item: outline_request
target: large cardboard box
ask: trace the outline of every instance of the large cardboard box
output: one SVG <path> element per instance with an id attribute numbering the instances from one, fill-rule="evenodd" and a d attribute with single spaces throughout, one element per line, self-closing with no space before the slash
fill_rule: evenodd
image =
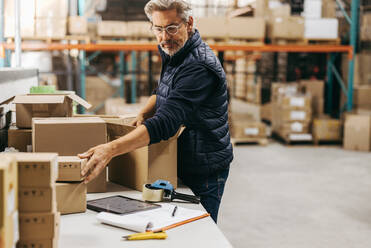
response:
<path id="1" fill-rule="evenodd" d="M 313 139 L 319 141 L 341 141 L 342 139 L 342 124 L 340 120 L 334 119 L 315 119 L 313 120 L 313 124 L 312 131 Z"/>
<path id="2" fill-rule="evenodd" d="M 68 12 L 68 2 L 70 1 L 60 0 L 36 0 L 36 17 L 39 18 L 67 18 Z"/>
<path id="3" fill-rule="evenodd" d="M 344 148 L 348 150 L 370 151 L 371 147 L 371 115 L 365 115 L 347 114 L 345 118 L 344 131 Z"/>
<path id="4" fill-rule="evenodd" d="M 2 229 L 0 226 L 0 247 L 3 248 L 13 248 L 16 246 L 17 242 L 19 239 L 19 226 L 18 221 L 19 223 L 18 212 L 16 211 L 7 216 L 7 217 L 5 221 L 5 225 Z"/>
<path id="5" fill-rule="evenodd" d="M 371 86 L 363 85 L 361 86 L 356 86 L 354 87 L 353 96 L 354 99 L 353 102 L 355 108 L 364 109 L 371 109 Z"/>
<path id="6" fill-rule="evenodd" d="M 58 237 L 53 239 L 35 240 L 19 240 L 18 244 L 17 245 L 18 248 L 57 248 L 58 246 Z"/>
<path id="7" fill-rule="evenodd" d="M 6 219 L 14 212 L 18 210 L 18 172 L 17 163 L 14 157 L 10 155 L 0 154 L 0 229 L 5 226 Z"/>
<path id="8" fill-rule="evenodd" d="M 12 147 L 16 149 L 21 152 L 32 152 L 32 130 L 30 129 L 19 129 L 15 126 L 11 126 L 8 131 L 8 147 Z"/>
<path id="9" fill-rule="evenodd" d="M 321 19 L 305 19 L 305 25 L 304 38 L 309 39 L 337 39 L 338 37 L 338 20 L 335 18 L 323 18 Z"/>
<path id="10" fill-rule="evenodd" d="M 128 24 L 127 22 L 119 21 L 102 21 L 97 23 L 97 32 L 98 36 L 107 37 L 126 37 L 128 33 Z"/>
<path id="11" fill-rule="evenodd" d="M 228 35 L 228 23 L 227 25 L 228 19 L 225 17 L 205 17 L 201 18 L 198 18 L 196 22 L 196 28 L 199 30 L 201 37 L 206 38 L 217 38 L 224 39 L 229 36 Z"/>
<path id="12" fill-rule="evenodd" d="M 295 16 L 291 16 L 289 17 L 274 17 L 270 18 L 268 28 L 268 37 L 272 39 L 303 39 L 304 35 L 304 19 L 301 17 Z"/>
<path id="13" fill-rule="evenodd" d="M 18 168 L 19 172 L 18 175 L 19 187 L 51 187 L 55 182 L 58 176 L 58 168 L 57 153 L 14 153 L 13 155 L 18 163 Z"/>
<path id="14" fill-rule="evenodd" d="M 82 183 L 56 183 L 57 208 L 58 212 L 59 212 L 63 215 L 64 214 L 81 213 L 86 211 L 86 197 L 87 189 L 86 184 Z"/>
<path id="15" fill-rule="evenodd" d="M 168 181 L 176 188 L 177 186 L 177 137 L 181 134 L 181 130 L 179 130 L 176 135 L 166 141 L 162 141 L 158 143 L 143 147 L 126 154 L 113 158 L 109 166 L 109 180 L 115 183 L 135 189 L 139 191 L 143 190 L 143 184 L 152 183 L 158 179 L 162 179 Z M 109 137 L 111 141 L 127 134 L 136 128 L 132 126 L 115 124 L 107 124 Z"/>
<path id="16" fill-rule="evenodd" d="M 39 188 L 31 187 L 23 188 L 19 188 L 19 209 L 20 213 L 44 212 L 52 212 L 56 211 L 56 200 L 55 185 L 49 187 Z"/>
<path id="17" fill-rule="evenodd" d="M 227 22 L 227 27 L 229 39 L 230 38 L 255 39 L 264 39 L 265 35 L 265 19 L 261 17 L 237 17 L 235 18 L 229 19 Z M 245 27 L 243 28 L 240 27 Z"/>
<path id="18" fill-rule="evenodd" d="M 39 240 L 52 239 L 59 236 L 60 213 L 56 212 L 57 213 L 21 213 L 19 216 L 20 238 L 23 240 Z"/>
<path id="19" fill-rule="evenodd" d="M 107 143 L 107 133 L 106 124 L 102 119 L 95 117 L 88 118 L 56 118 L 34 119 L 33 122 L 33 147 L 35 152 L 56 152 L 61 156 L 75 156 L 80 153 L 82 153 L 95 146 L 102 144 Z M 103 170 L 101 174 L 98 177 L 88 184 L 88 193 L 99 192 L 106 192 L 106 176 L 107 178 L 106 170 Z"/>
<path id="20" fill-rule="evenodd" d="M 58 181 L 71 182 L 75 182 L 82 181 L 83 179 L 81 172 L 85 165 L 86 165 L 87 161 L 86 159 L 80 159 L 79 157 L 75 156 L 59 156 L 58 158 L 59 174 L 57 180 Z"/>
<path id="21" fill-rule="evenodd" d="M 36 37 L 45 38 L 45 37 L 50 38 L 56 38 L 56 39 L 65 37 L 67 33 L 67 19 L 53 18 L 40 18 L 36 19 Z"/>
<path id="22" fill-rule="evenodd" d="M 86 17 L 78 16 L 69 16 L 68 19 L 68 33 L 74 35 L 87 34 L 88 30 L 88 25 Z"/>
<path id="23" fill-rule="evenodd" d="M 68 117 L 72 116 L 73 102 L 74 101 L 86 108 L 90 108 L 90 104 L 81 98 L 74 94 L 55 94 L 51 95 L 45 94 L 41 95 L 33 94 L 27 95 L 19 95 L 11 98 L 1 103 L 0 105 L 11 102 L 16 105 L 16 123 L 17 127 L 22 128 L 32 128 L 32 118 L 37 117 Z"/>

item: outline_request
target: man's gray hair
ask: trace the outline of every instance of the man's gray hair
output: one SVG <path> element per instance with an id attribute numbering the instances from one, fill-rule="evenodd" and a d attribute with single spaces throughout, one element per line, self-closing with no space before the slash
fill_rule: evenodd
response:
<path id="1" fill-rule="evenodd" d="M 176 9 L 178 15 L 184 22 L 188 22 L 189 21 L 189 17 L 192 16 L 192 9 L 190 3 L 184 0 L 150 0 L 145 6 L 144 10 L 149 20 L 152 22 L 152 15 L 154 11 L 162 11 Z"/>

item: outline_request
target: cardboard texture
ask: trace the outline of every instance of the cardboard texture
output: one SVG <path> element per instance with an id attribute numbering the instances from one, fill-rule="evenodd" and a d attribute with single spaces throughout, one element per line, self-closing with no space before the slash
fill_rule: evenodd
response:
<path id="1" fill-rule="evenodd" d="M 197 19 L 196 28 L 199 30 L 201 37 L 206 38 L 217 38 L 224 39 L 229 36 L 228 35 L 227 22 L 227 18 L 223 17 L 202 17 L 204 18 L 199 18 Z"/>
<path id="2" fill-rule="evenodd" d="M 86 211 L 86 197 L 87 189 L 86 184 L 82 183 L 56 183 L 57 208 L 57 211 L 63 215 L 64 214 L 81 213 Z"/>
<path id="3" fill-rule="evenodd" d="M 361 40 L 364 41 L 371 41 L 371 13 L 364 12 L 362 15 L 361 23 L 360 36 Z"/>
<path id="4" fill-rule="evenodd" d="M 355 108 L 360 109 L 371 109 L 371 86 L 361 85 L 363 86 L 356 86 L 354 87 L 353 96 L 353 103 Z"/>
<path id="5" fill-rule="evenodd" d="M 268 5 L 269 0 L 256 0 L 255 3 L 256 4 L 255 7 L 254 16 L 257 17 L 265 17 L 268 10 L 269 10 Z"/>
<path id="6" fill-rule="evenodd" d="M 303 39 L 304 35 L 304 19 L 301 17 L 296 16 L 292 16 L 288 17 L 271 17 L 268 23 L 268 31 L 267 33 L 269 38 L 274 39 Z"/>
<path id="7" fill-rule="evenodd" d="M 19 216 L 19 220 L 20 236 L 22 240 L 41 240 L 52 239 L 59 236 L 60 217 L 60 213 L 55 212 L 53 213 L 21 213 Z"/>
<path id="8" fill-rule="evenodd" d="M 344 130 L 344 140 L 343 144 L 345 149 L 349 150 L 366 151 L 366 152 L 370 151 L 371 147 L 371 115 L 364 115 L 348 114 L 345 119 Z"/>
<path id="9" fill-rule="evenodd" d="M 67 32 L 67 19 L 63 18 L 64 19 L 58 18 L 37 18 L 36 21 L 36 37 L 45 38 L 45 37 L 50 38 L 63 38 L 66 36 Z"/>
<path id="10" fill-rule="evenodd" d="M 0 229 L 5 226 L 6 219 L 13 213 L 18 210 L 18 172 L 17 163 L 14 157 L 10 155 L 6 154 L 0 154 Z"/>
<path id="11" fill-rule="evenodd" d="M 12 147 L 16 149 L 20 152 L 32 152 L 32 130 L 30 129 L 19 129 L 15 126 L 11 126 L 8 131 L 8 147 Z"/>
<path id="12" fill-rule="evenodd" d="M 18 171 L 19 169 L 18 178 L 20 187 L 51 187 L 55 182 L 58 176 L 58 168 L 57 153 L 14 153 L 13 157 L 14 156 L 18 163 Z"/>
<path id="13" fill-rule="evenodd" d="M 248 81 L 247 84 L 247 90 L 246 97 L 246 101 L 251 102 L 249 103 L 261 104 L 261 82 L 254 83 L 256 82 L 252 81 Z"/>
<path id="14" fill-rule="evenodd" d="M 36 0 L 36 17 L 39 18 L 67 18 L 68 12 L 68 1 L 54 0 Z"/>
<path id="15" fill-rule="evenodd" d="M 42 95 L 30 94 L 28 95 L 19 95 L 11 98 L 1 103 L 0 104 L 8 103 L 12 101 L 16 106 L 16 123 L 17 127 L 22 128 L 32 128 L 32 118 L 39 117 L 68 117 L 72 116 L 72 106 L 73 100 L 87 109 L 91 107 L 91 105 L 81 98 L 74 94 L 56 94 L 52 95 L 44 94 Z"/>
<path id="16" fill-rule="evenodd" d="M 68 19 L 68 33 L 74 35 L 87 34 L 88 30 L 87 18 L 80 16 L 69 16 Z"/>
<path id="17" fill-rule="evenodd" d="M 322 18 L 336 18 L 336 13 L 337 7 L 336 0 L 325 0 L 323 1 L 322 2 Z"/>
<path id="18" fill-rule="evenodd" d="M 25 188 L 19 187 L 19 209 L 20 213 L 44 212 L 56 212 L 56 198 L 55 185 L 54 185 L 47 188 L 46 187 L 42 188 L 29 187 Z"/>
<path id="19" fill-rule="evenodd" d="M 300 82 L 300 86 L 301 90 L 308 94 L 312 95 L 312 104 L 313 116 L 318 117 L 324 114 L 324 91 L 325 85 L 324 81 L 320 80 L 303 80 Z"/>
<path id="20" fill-rule="evenodd" d="M 19 240 L 18 245 L 17 243 L 17 248 L 57 248 L 58 246 L 58 238 L 53 238 L 55 239 L 34 240 Z"/>
<path id="21" fill-rule="evenodd" d="M 232 114 L 231 131 L 232 137 L 235 138 L 266 138 L 267 136 L 266 129 L 266 125 L 262 122 L 250 121 L 247 119 L 241 119 L 235 115 Z"/>
<path id="22" fill-rule="evenodd" d="M 230 107 L 229 109 L 231 113 L 236 114 L 246 114 L 251 116 L 251 120 L 254 120 L 259 122 L 261 119 L 261 106 L 257 104 L 249 103 L 238 99 L 232 98 L 230 102 Z"/>
<path id="23" fill-rule="evenodd" d="M 6 217 L 5 224 L 4 228 L 0 228 L 0 247 L 3 248 L 14 248 L 16 244 L 19 239 L 19 226 L 18 221 L 19 223 L 18 213 L 16 210 L 15 212 Z"/>
<path id="24" fill-rule="evenodd" d="M 85 165 L 86 165 L 87 161 L 86 159 L 80 159 L 79 157 L 75 156 L 59 156 L 58 159 L 59 174 L 57 180 L 58 181 L 71 182 L 75 182 L 82 181 L 83 177 L 81 176 L 81 172 Z"/>
<path id="25" fill-rule="evenodd" d="M 97 32 L 98 36 L 99 36 L 106 37 L 104 36 L 111 37 L 126 37 L 128 33 L 128 24 L 127 22 L 119 21 L 102 21 L 97 23 Z"/>
<path id="26" fill-rule="evenodd" d="M 36 119 L 33 120 L 33 147 L 35 152 L 56 152 L 61 156 L 75 156 L 80 153 L 82 153 L 93 147 L 107 142 L 107 135 L 106 124 L 102 119 L 95 117 L 90 117 L 88 118 L 58 118 Z M 106 192 L 106 179 L 107 175 L 105 169 L 98 177 L 88 184 L 88 192 L 91 193 Z"/>
<path id="27" fill-rule="evenodd" d="M 271 123 L 272 119 L 272 103 L 270 102 L 268 103 L 267 103 L 261 106 L 261 116 L 262 120 L 270 121 Z"/>
<path id="28" fill-rule="evenodd" d="M 313 121 L 312 132 L 313 138 L 314 140 L 323 141 L 341 141 L 342 139 L 342 124 L 340 120 L 334 119 L 314 119 Z"/>
<path id="29" fill-rule="evenodd" d="M 227 25 L 228 35 L 229 38 L 255 39 L 264 39 L 266 30 L 265 29 L 265 20 L 264 18 L 252 17 L 235 17 L 237 18 L 232 18 L 227 21 Z M 215 26 L 215 28 L 221 28 L 216 26 Z M 240 28 L 243 27 L 245 28 Z"/>
<path id="30" fill-rule="evenodd" d="M 151 183 L 159 179 L 168 180 L 176 189 L 177 185 L 177 139 L 181 132 L 180 129 L 177 134 L 168 140 L 138 149 L 126 154 L 113 158 L 109 166 L 109 180 L 115 183 L 135 189 L 139 191 L 143 190 L 143 184 Z M 136 128 L 132 126 L 113 124 L 107 124 L 108 128 L 109 139 L 113 140 L 125 135 Z"/>

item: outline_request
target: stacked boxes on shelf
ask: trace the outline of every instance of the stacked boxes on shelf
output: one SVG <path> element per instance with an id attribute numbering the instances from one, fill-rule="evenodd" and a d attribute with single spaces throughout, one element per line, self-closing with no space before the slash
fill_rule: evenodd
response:
<path id="1" fill-rule="evenodd" d="M 1 154 L 0 157 L 0 247 L 5 248 L 14 248 L 19 238 L 18 215 L 18 173 L 17 162 L 13 156 Z"/>
<path id="2" fill-rule="evenodd" d="M 20 236 L 19 247 L 38 247 L 42 244 L 49 244 L 44 247 L 57 247 L 59 232 L 60 218 L 60 214 L 57 210 L 55 182 L 58 174 L 57 153 L 12 153 L 18 163 L 19 209 L 19 224 Z"/>
<path id="3" fill-rule="evenodd" d="M 57 179 L 56 188 L 57 210 L 62 214 L 68 214 L 86 212 L 86 197 L 87 189 L 86 184 L 82 183 L 82 179 L 81 172 L 87 161 L 86 159 L 81 159 L 77 157 L 73 156 L 60 156 L 58 158 L 59 174 Z"/>

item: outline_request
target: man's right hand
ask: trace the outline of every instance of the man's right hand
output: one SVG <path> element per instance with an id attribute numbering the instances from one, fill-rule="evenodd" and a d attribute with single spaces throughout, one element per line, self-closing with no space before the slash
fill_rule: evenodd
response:
<path id="1" fill-rule="evenodd" d="M 130 123 L 131 126 L 135 126 L 137 127 L 141 125 L 145 120 L 144 115 L 142 114 L 138 114 L 136 118 L 132 121 Z"/>

